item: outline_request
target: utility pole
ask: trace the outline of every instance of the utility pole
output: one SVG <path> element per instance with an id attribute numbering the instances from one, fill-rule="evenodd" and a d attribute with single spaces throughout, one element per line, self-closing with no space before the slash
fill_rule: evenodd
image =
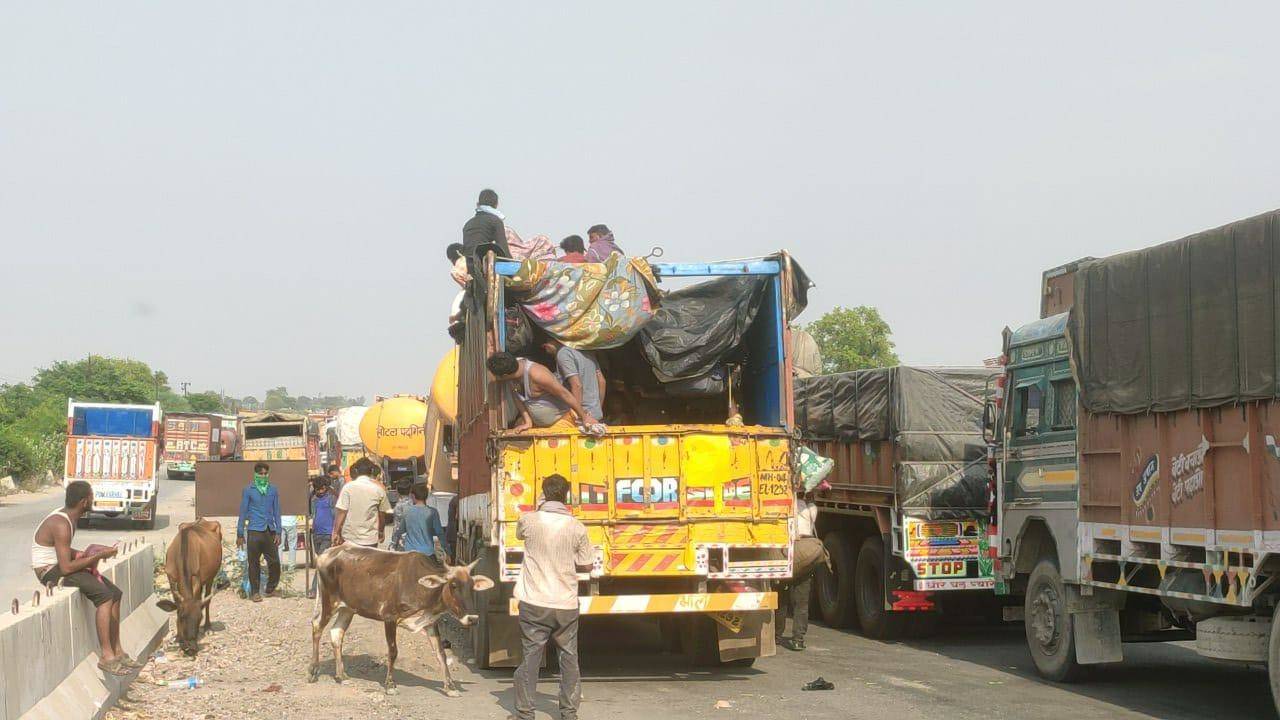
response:
<path id="1" fill-rule="evenodd" d="M 184 397 L 188 395 L 188 390 L 189 382 L 180 382 L 181 390 Z"/>

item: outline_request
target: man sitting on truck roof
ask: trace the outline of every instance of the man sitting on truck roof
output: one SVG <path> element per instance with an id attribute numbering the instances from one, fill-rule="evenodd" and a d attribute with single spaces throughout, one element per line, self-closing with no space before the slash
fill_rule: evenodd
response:
<path id="1" fill-rule="evenodd" d="M 513 430 L 522 431 L 533 427 L 572 430 L 575 426 L 570 411 L 577 415 L 582 425 L 589 427 L 597 424 L 597 420 L 560 382 L 547 368 L 526 358 L 517 358 L 508 352 L 496 352 L 489 356 L 486 366 L 497 381 L 515 383 L 512 392 L 520 411 L 521 419 Z"/>
<path id="2" fill-rule="evenodd" d="M 581 263 L 586 262 L 585 245 L 582 237 L 578 235 L 570 235 L 563 239 L 560 244 L 560 248 L 565 253 L 557 260 L 567 263 Z"/>
<path id="3" fill-rule="evenodd" d="M 586 262 L 598 263 L 605 262 L 611 254 L 616 253 L 620 255 L 625 255 L 624 251 L 616 243 L 612 232 L 605 224 L 598 224 L 591 227 L 588 231 L 589 244 L 586 254 Z"/>

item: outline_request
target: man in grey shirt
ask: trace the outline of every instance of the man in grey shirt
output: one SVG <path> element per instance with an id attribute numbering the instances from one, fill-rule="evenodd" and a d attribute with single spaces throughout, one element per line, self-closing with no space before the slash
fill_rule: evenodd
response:
<path id="1" fill-rule="evenodd" d="M 561 669 L 559 703 L 561 720 L 576 720 L 581 698 L 581 686 L 578 653 L 579 602 L 578 591 L 578 573 L 589 573 L 593 568 L 595 553 L 586 529 L 567 506 L 571 483 L 561 475 L 552 473 L 541 481 L 543 501 L 535 511 L 522 513 L 517 522 L 516 537 L 524 542 L 525 550 L 520 573 L 513 592 L 518 604 L 523 659 L 514 674 L 515 712 L 508 720 L 533 720 L 538 676 L 548 641 L 556 645 Z"/>
<path id="2" fill-rule="evenodd" d="M 603 406 L 605 395 L 605 380 L 594 354 L 569 347 L 550 337 L 543 344 L 543 349 L 549 354 L 555 357 L 557 370 L 561 380 L 566 383 L 574 396 L 584 408 L 596 419 L 604 422 Z"/>

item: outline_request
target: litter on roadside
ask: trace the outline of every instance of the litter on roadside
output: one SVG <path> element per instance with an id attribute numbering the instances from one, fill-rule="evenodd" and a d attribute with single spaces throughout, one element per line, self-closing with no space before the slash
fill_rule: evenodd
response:
<path id="1" fill-rule="evenodd" d="M 814 691 L 833 690 L 835 685 L 820 676 L 819 677 L 802 686 L 802 690 L 807 691 Z"/>

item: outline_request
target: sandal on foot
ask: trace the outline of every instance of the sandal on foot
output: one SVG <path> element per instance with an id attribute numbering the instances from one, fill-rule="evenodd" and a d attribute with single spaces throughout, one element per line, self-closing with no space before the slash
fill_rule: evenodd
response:
<path id="1" fill-rule="evenodd" d="M 119 662 L 123 667 L 131 669 L 140 669 L 145 667 L 146 663 L 140 661 L 127 654 L 124 654 L 118 657 Z"/>
<path id="2" fill-rule="evenodd" d="M 118 658 L 105 663 L 100 661 L 97 665 L 98 669 L 107 674 L 123 677 L 130 675 L 130 671 L 122 665 Z"/>

